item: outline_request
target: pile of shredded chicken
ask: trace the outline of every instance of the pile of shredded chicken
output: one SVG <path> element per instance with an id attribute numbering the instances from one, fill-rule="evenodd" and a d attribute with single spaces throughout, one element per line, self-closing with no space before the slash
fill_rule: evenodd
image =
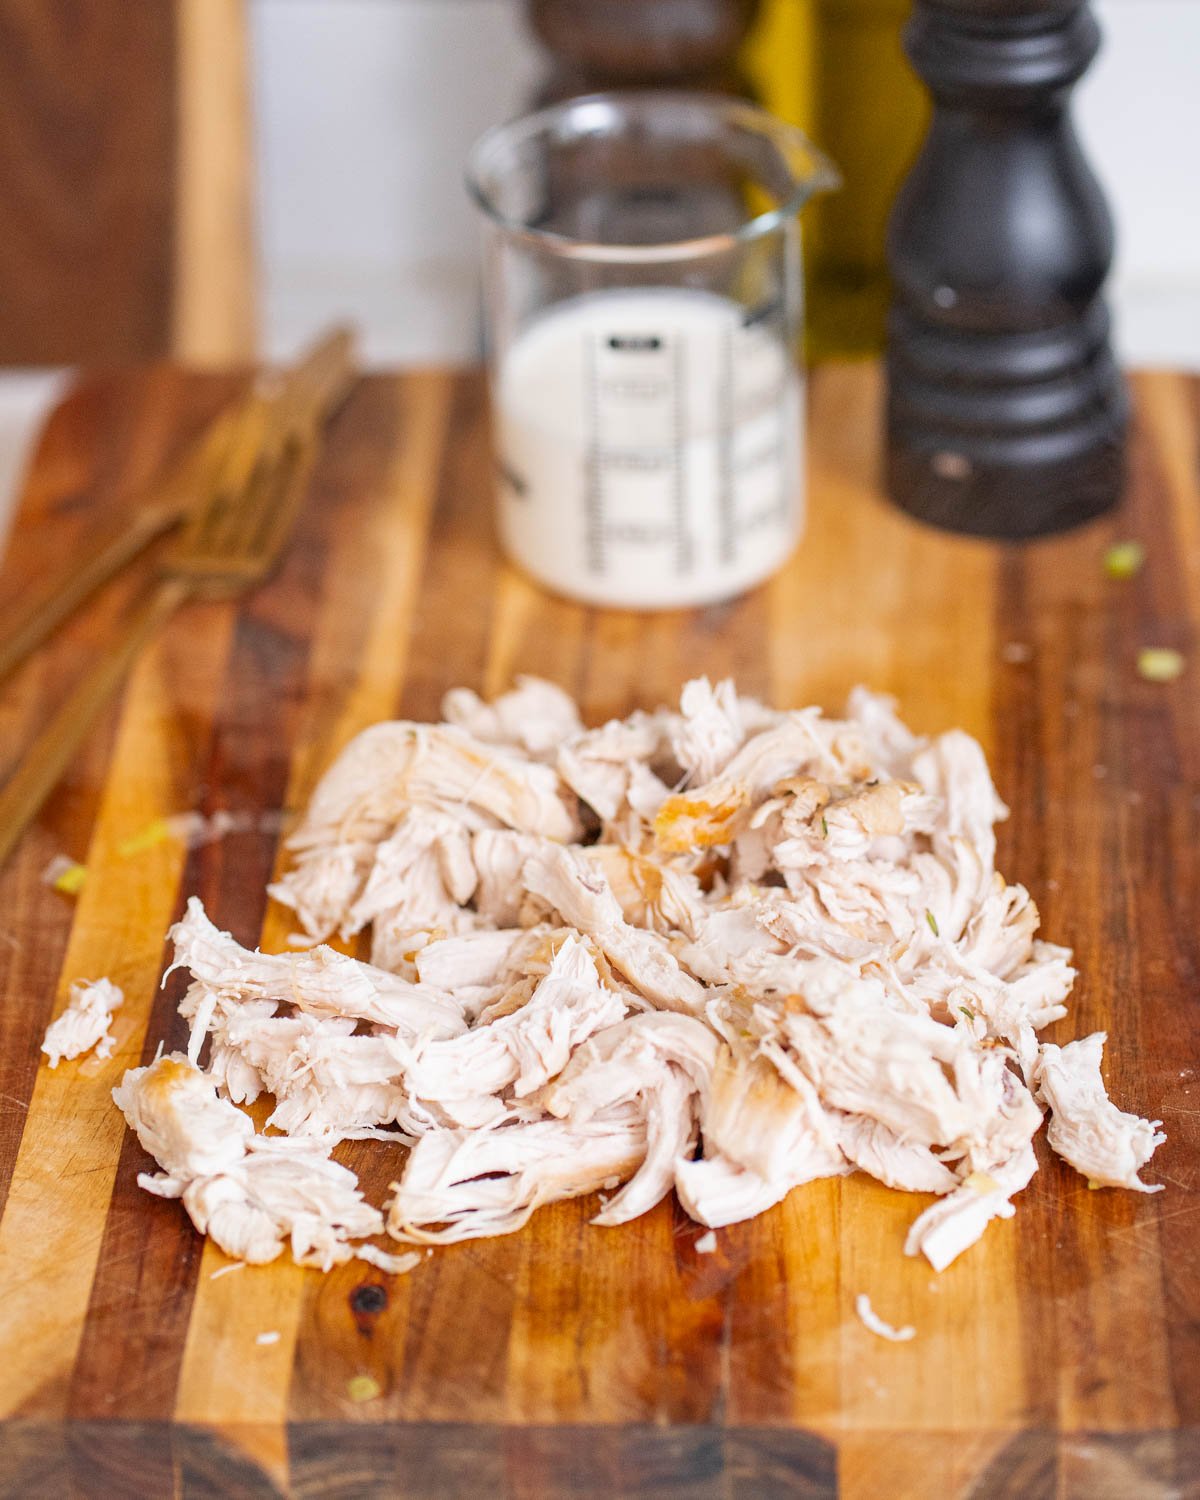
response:
<path id="1" fill-rule="evenodd" d="M 1061 1046 L 1039 1043 L 1037 1032 L 1063 1016 L 1074 975 L 1068 950 L 1035 938 L 1039 915 L 1027 891 L 995 872 L 993 824 L 1005 815 L 978 743 L 960 731 L 919 739 L 896 717 L 891 701 L 856 688 L 841 720 L 808 709 L 780 713 L 701 678 L 684 687 L 679 711 L 642 712 L 587 730 L 567 694 L 528 678 L 491 705 L 464 689 L 448 694 L 442 724 L 382 723 L 358 736 L 327 773 L 289 844 L 294 863 L 271 893 L 295 912 L 309 941 L 370 939 L 369 964 L 322 945 L 278 956 L 247 951 L 210 922 L 196 899 L 173 931 L 175 962 L 193 976 L 180 1010 L 191 1026 L 189 1051 L 128 1072 L 113 1097 L 162 1171 L 139 1179 L 150 1192 L 181 1198 L 195 1225 L 231 1255 L 259 1263 L 283 1251 L 324 1268 L 355 1255 L 390 1270 L 413 1263 L 369 1243 L 384 1231 L 400 1243 L 438 1244 L 517 1231 L 543 1203 L 600 1192 L 596 1224 L 616 1225 L 644 1213 L 674 1190 L 687 1215 L 712 1229 L 757 1215 L 809 1180 L 863 1170 L 891 1187 L 937 1196 L 912 1224 L 905 1248 L 942 1270 L 1001 1216 L 1037 1169 L 1032 1140 L 1049 1110 L 1048 1144 L 1093 1183 L 1153 1191 L 1137 1175 L 1164 1136 L 1108 1101 L 1100 1073 L 1102 1033 Z M 354 1174 L 329 1156 L 336 1142 L 366 1137 L 393 1148 L 398 1178 L 384 1212 L 365 1202 Z M 263 1095 L 275 1102 L 263 1133 L 240 1107 Z"/>

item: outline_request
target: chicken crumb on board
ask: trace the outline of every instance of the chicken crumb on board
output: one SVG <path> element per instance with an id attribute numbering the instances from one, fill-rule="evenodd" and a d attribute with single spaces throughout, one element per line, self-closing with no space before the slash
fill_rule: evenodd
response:
<path id="1" fill-rule="evenodd" d="M 909 1341 L 916 1337 L 916 1328 L 910 1325 L 896 1327 L 883 1320 L 873 1309 L 869 1296 L 863 1292 L 856 1297 L 855 1306 L 857 1316 L 871 1332 L 886 1340 L 899 1343 Z"/>
<path id="2" fill-rule="evenodd" d="M 64 1059 L 74 1059 L 92 1050 L 99 1059 L 110 1057 L 115 1044 L 110 1028 L 112 1015 L 124 1003 L 123 991 L 106 979 L 94 981 L 81 980 L 71 984 L 67 1006 L 46 1030 L 41 1049 L 47 1056 L 52 1070 Z"/>
<path id="3" fill-rule="evenodd" d="M 293 863 L 270 892 L 295 912 L 310 948 L 279 955 L 248 951 L 213 925 L 196 899 L 173 930 L 174 964 L 192 975 L 179 1009 L 191 1029 L 188 1049 L 128 1072 L 113 1096 L 160 1170 L 138 1179 L 149 1192 L 180 1199 L 196 1226 L 235 1259 L 265 1263 L 283 1252 L 322 1269 L 356 1258 L 398 1275 L 419 1259 L 379 1248 L 376 1238 L 430 1246 L 520 1230 L 542 1203 L 601 1191 L 597 1224 L 623 1224 L 675 1192 L 685 1212 L 709 1230 L 756 1216 L 812 1179 L 864 1171 L 894 1189 L 938 1195 L 912 1225 L 904 1248 L 942 1270 L 1004 1216 L 1037 1169 L 1031 1141 L 1050 1111 L 1049 1145 L 1094 1183 L 1148 1189 L 1137 1175 L 1163 1136 L 1109 1102 L 1098 1074 L 1103 1034 L 1054 1048 L 1036 1034 L 1063 1016 L 1075 975 L 1069 950 L 1037 938 L 1038 912 L 1028 892 L 996 874 L 994 824 L 1005 815 L 978 743 L 960 731 L 920 739 L 897 718 L 891 700 L 855 688 L 841 720 L 812 709 L 780 713 L 702 678 L 684 687 L 679 711 L 642 712 L 587 730 L 570 698 L 549 683 L 526 678 L 491 705 L 464 688 L 446 695 L 443 724 L 381 723 L 357 736 L 325 775 L 288 844 Z M 391 1150 L 398 1175 L 383 1209 L 365 1202 L 354 1174 L 330 1156 L 342 1140 L 372 1140 Z M 369 934 L 369 964 L 323 945 Z M 272 1098 L 266 1134 L 238 1106 Z"/>

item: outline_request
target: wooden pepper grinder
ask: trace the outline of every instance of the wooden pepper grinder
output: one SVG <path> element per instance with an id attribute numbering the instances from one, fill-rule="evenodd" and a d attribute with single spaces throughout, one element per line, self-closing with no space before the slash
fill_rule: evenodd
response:
<path id="1" fill-rule="evenodd" d="M 933 94 L 934 113 L 924 146 L 897 198 L 890 224 L 888 258 L 894 286 L 888 349 L 888 482 L 892 499 L 914 515 L 945 528 L 997 537 L 1029 536 L 1070 527 L 1109 509 L 1123 488 L 1127 396 L 1110 350 L 1108 315 L 1101 293 L 1112 255 L 1112 226 L 1105 202 L 1078 144 L 1068 113 L 1068 93 L 1096 54 L 1100 33 L 1085 0 L 918 0 L 904 36 L 907 54 Z"/>
<path id="2" fill-rule="evenodd" d="M 530 28 L 553 57 L 553 69 L 538 95 L 543 103 L 589 92 L 624 87 L 674 87 L 736 93 L 749 91 L 738 63 L 738 51 L 755 18 L 761 0 L 525 0 Z"/>

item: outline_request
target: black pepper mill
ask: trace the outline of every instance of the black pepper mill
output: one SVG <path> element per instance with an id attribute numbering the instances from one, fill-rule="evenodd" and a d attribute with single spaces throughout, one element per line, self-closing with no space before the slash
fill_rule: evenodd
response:
<path id="1" fill-rule="evenodd" d="M 918 0 L 904 35 L 907 54 L 933 93 L 934 113 L 924 146 L 895 202 L 887 252 L 894 285 L 888 351 L 888 484 L 892 498 L 911 514 L 941 527 L 995 537 L 1021 537 L 1060 530 L 1098 515 L 1116 502 L 1122 488 L 1127 396 L 1109 344 L 1109 320 L 1101 292 L 1112 256 L 1112 227 L 1105 201 L 1078 144 L 1068 113 L 1068 93 L 1096 54 L 1100 33 L 1085 0 Z"/>

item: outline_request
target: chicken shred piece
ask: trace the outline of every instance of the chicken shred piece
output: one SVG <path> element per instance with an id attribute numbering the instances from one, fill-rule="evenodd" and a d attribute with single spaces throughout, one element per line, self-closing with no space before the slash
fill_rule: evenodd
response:
<path id="1" fill-rule="evenodd" d="M 424 1103 L 432 1101 L 456 1124 L 484 1124 L 504 1118 L 505 1110 L 498 1097 L 508 1090 L 518 1100 L 533 1093 L 564 1069 L 576 1048 L 593 1034 L 623 1019 L 625 1006 L 620 996 L 601 985 L 594 962 L 580 938 L 570 936 L 556 952 L 549 970 L 519 1009 L 451 1039 L 436 1039 L 415 1045 L 404 1063 L 405 1088 Z"/>
<path id="2" fill-rule="evenodd" d="M 555 771 L 504 746 L 488 744 L 455 727 L 399 722 L 374 725 L 352 740 L 319 783 L 303 820 L 286 843 L 298 855 L 296 866 L 270 888 L 271 895 L 296 911 L 309 935 L 319 939 L 346 928 L 355 905 L 369 883 L 380 845 L 387 842 L 414 808 L 423 807 L 458 815 L 464 823 L 499 826 L 559 841 L 571 840 L 581 828 Z"/>
<path id="3" fill-rule="evenodd" d="M 880 1122 L 856 1115 L 843 1115 L 839 1123 L 839 1142 L 846 1158 L 859 1168 L 888 1186 L 908 1191 L 943 1194 L 952 1191 L 957 1185 L 958 1179 L 930 1148 L 901 1138 Z"/>
<path id="4" fill-rule="evenodd" d="M 543 1203 L 589 1194 L 631 1176 L 646 1156 L 646 1127 L 636 1108 L 627 1106 L 580 1123 L 550 1119 L 511 1124 L 483 1130 L 445 1130 L 423 1136 L 411 1152 L 388 1211 L 388 1230 L 396 1239 L 435 1244 L 514 1232 L 522 1227 Z"/>
<path id="5" fill-rule="evenodd" d="M 466 1028 L 461 1007 L 450 994 L 407 982 L 392 973 L 358 961 L 325 946 L 297 954 L 272 955 L 244 949 L 210 921 L 197 897 L 189 899 L 184 918 L 170 930 L 175 955 L 171 968 L 186 967 L 193 976 L 193 987 L 206 1000 L 259 1000 L 277 1004 L 285 1003 L 317 1016 L 341 1016 L 391 1027 L 401 1036 L 456 1035 Z M 190 997 L 182 1013 L 194 1016 L 201 1001 Z"/>
<path id="6" fill-rule="evenodd" d="M 1011 1218 L 1015 1211 L 1009 1199 L 1028 1184 L 1038 1167 L 1031 1144 L 1026 1144 L 1008 1161 L 989 1173 L 972 1173 L 950 1194 L 940 1199 L 913 1222 L 905 1242 L 905 1253 L 911 1256 L 923 1254 L 936 1271 L 942 1271 L 979 1238 L 993 1218 Z"/>
<path id="7" fill-rule="evenodd" d="M 66 1007 L 48 1027 L 40 1049 L 47 1055 L 52 1070 L 64 1059 L 73 1059 L 93 1050 L 97 1058 L 104 1059 L 111 1055 L 115 1044 L 110 1028 L 112 1015 L 123 1004 L 124 996 L 121 990 L 106 978 L 95 981 L 77 981 L 71 985 Z"/>
<path id="8" fill-rule="evenodd" d="M 458 688 L 448 691 L 442 702 L 443 719 L 485 743 L 503 745 L 541 759 L 551 756 L 565 740 L 574 738 L 585 732 L 575 703 L 565 691 L 555 685 L 532 676 L 517 677 L 517 686 L 488 704 L 470 689 Z"/>
<path id="9" fill-rule="evenodd" d="M 226 1254 L 256 1265 L 274 1260 L 288 1244 L 296 1262 L 327 1269 L 361 1254 L 377 1266 L 384 1255 L 394 1271 L 401 1263 L 371 1246 L 356 1246 L 353 1242 L 382 1232 L 383 1214 L 364 1201 L 353 1173 L 329 1159 L 327 1153 L 314 1143 L 255 1135 L 250 1119 L 229 1102 L 219 1098 L 210 1079 L 177 1054 L 168 1054 L 146 1067 L 129 1070 L 112 1096 L 143 1145 L 163 1170 L 157 1175 L 141 1174 L 139 1184 L 158 1196 L 180 1199 L 199 1232 L 209 1235 Z"/>
<path id="10" fill-rule="evenodd" d="M 928 739 L 910 732 L 890 699 L 856 687 L 841 719 L 812 708 L 779 713 L 704 677 L 684 686 L 679 704 L 586 727 L 565 691 L 531 677 L 489 704 L 467 688 L 446 694 L 443 724 L 381 723 L 359 735 L 333 760 L 288 842 L 292 862 L 270 891 L 298 915 L 304 951 L 258 953 L 217 928 L 194 899 L 173 931 L 174 963 L 192 976 L 179 1008 L 191 1031 L 188 1051 L 128 1072 L 113 1096 L 160 1171 L 139 1179 L 148 1192 L 179 1199 L 199 1230 L 240 1260 L 268 1261 L 283 1253 L 324 1268 L 353 1258 L 398 1275 L 417 1261 L 370 1243 L 385 1228 L 395 1241 L 431 1245 L 519 1231 L 542 1204 L 598 1193 L 593 1222 L 618 1226 L 675 1195 L 686 1214 L 710 1230 L 758 1215 L 815 1179 L 864 1172 L 893 1189 L 937 1195 L 911 1225 L 904 1248 L 942 1270 L 1002 1217 L 1037 1169 L 1032 1143 L 1048 1109 L 1048 1144 L 1095 1184 L 1153 1191 L 1138 1175 L 1164 1136 L 1108 1100 L 1099 1072 L 1104 1036 L 1045 1046 L 1038 1032 L 1064 1017 L 1075 976 L 1070 951 L 1041 939 L 1034 898 L 995 870 L 995 823 L 1007 816 L 978 743 L 957 729 Z M 104 1057 L 114 989 L 103 981 L 76 992 L 46 1037 L 52 1061 L 95 1044 Z M 353 1174 L 329 1156 L 341 1139 L 395 1152 L 395 1181 L 386 1213 L 365 1201 Z M 362 941 L 370 964 L 319 944 L 331 935 Z M 240 1107 L 265 1095 L 272 1106 L 263 1135 Z M 908 1334 L 879 1323 L 862 1297 L 859 1315 L 885 1337 Z"/>
<path id="11" fill-rule="evenodd" d="M 888 1323 L 876 1313 L 867 1294 L 859 1293 L 855 1300 L 856 1314 L 869 1331 L 886 1340 L 893 1342 L 908 1342 L 916 1336 L 916 1329 L 911 1324 L 897 1327 Z"/>
<path id="12" fill-rule="evenodd" d="M 1099 1069 L 1107 1034 L 1099 1032 L 1061 1047 L 1049 1043 L 1042 1046 L 1036 1073 L 1037 1094 L 1052 1111 L 1046 1137 L 1052 1149 L 1091 1182 L 1149 1193 L 1161 1191 L 1163 1185 L 1142 1183 L 1138 1174 L 1165 1137 L 1159 1130 L 1161 1122 L 1147 1120 L 1121 1110 L 1109 1100 Z"/>
<path id="13" fill-rule="evenodd" d="M 628 925 L 604 874 L 570 848 L 549 846 L 526 861 L 521 878 L 526 889 L 558 911 L 566 922 L 594 940 L 612 964 L 622 972 L 633 986 L 653 1003 L 667 1009 L 691 1012 L 703 1002 L 703 987 L 683 969 L 658 934 Z"/>

